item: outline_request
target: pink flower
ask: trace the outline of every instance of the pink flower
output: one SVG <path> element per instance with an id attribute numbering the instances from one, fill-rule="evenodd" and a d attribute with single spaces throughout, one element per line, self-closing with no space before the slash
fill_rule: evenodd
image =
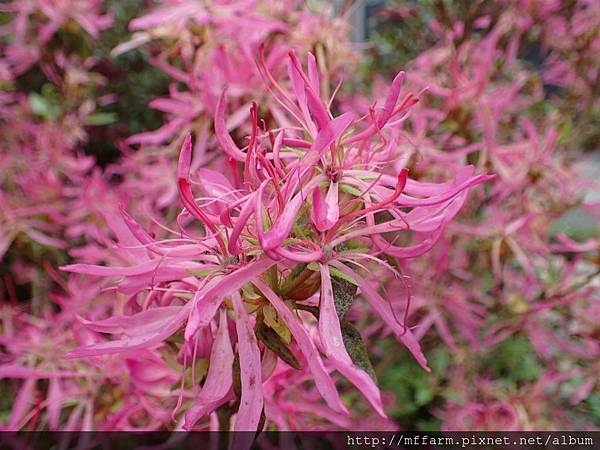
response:
<path id="1" fill-rule="evenodd" d="M 70 20 L 74 21 L 82 30 L 93 38 L 98 40 L 101 31 L 111 26 L 113 21 L 112 16 L 101 12 L 102 0 L 17 0 L 0 6 L 0 11 L 15 14 L 11 21 L 0 29 L 0 32 L 8 37 L 9 43 L 7 47 L 5 60 L 15 75 L 20 75 L 26 71 L 39 60 L 43 48 L 59 30 L 67 25 Z"/>
<path id="2" fill-rule="evenodd" d="M 182 238 L 157 242 L 123 211 L 122 219 L 145 251 L 133 258 L 128 266 L 110 267 L 75 264 L 62 269 L 101 277 L 122 277 L 118 289 L 135 297 L 148 289 L 159 294 L 135 314 L 85 323 L 88 328 L 122 337 L 75 350 L 69 358 L 115 353 L 130 353 L 159 345 L 172 335 L 183 331 L 185 345 L 179 351 L 194 363 L 204 330 L 214 330 L 209 372 L 195 403 L 187 410 L 185 427 L 191 429 L 202 416 L 236 397 L 240 401 L 234 429 L 252 431 L 260 425 L 264 402 L 263 388 L 267 349 L 276 350 L 281 359 L 311 374 L 319 393 L 333 412 L 348 415 L 329 372 L 336 369 L 357 387 L 380 415 L 385 416 L 378 388 L 369 374 L 354 363 L 346 348 L 332 282 L 337 278 L 359 286 L 361 293 L 425 369 L 426 361 L 408 325 L 397 322 L 377 288 L 359 274 L 365 264 L 380 263 L 396 271 L 376 255 L 383 253 L 400 259 L 417 257 L 430 249 L 465 201 L 467 189 L 490 178 L 482 175 L 472 177 L 472 169 L 461 170 L 453 181 L 443 184 L 424 184 L 409 179 L 406 167 L 396 174 L 380 171 L 383 163 L 398 157 L 385 137 L 389 129 L 401 122 L 417 99 L 410 93 L 398 103 L 403 73 L 394 80 L 382 109 L 372 108 L 370 116 L 357 120 L 350 112 L 334 118 L 320 94 L 321 88 L 315 58 L 309 54 L 307 75 L 294 54 L 290 52 L 289 71 L 294 93 L 289 93 L 272 78 L 263 58 L 260 67 L 276 98 L 305 131 L 308 141 L 291 128 L 269 133 L 258 128 L 258 107 L 250 106 L 251 134 L 247 147 L 239 149 L 224 127 L 224 94 L 216 111 L 215 127 L 219 144 L 240 165 L 234 169 L 233 184 L 221 175 L 203 168 L 201 172 L 203 196 L 199 203 L 193 192 L 191 136 L 187 135 L 181 151 L 177 172 L 179 195 L 186 209 L 178 218 Z M 382 237 L 384 233 L 413 233 L 421 238 L 412 245 L 400 247 Z M 239 361 L 240 392 L 230 375 L 235 360 Z M 205 232 L 199 236 L 190 227 L 192 217 Z M 228 315 L 235 321 L 235 336 L 228 334 Z M 313 319 L 296 315 L 305 308 L 316 313 Z M 376 222 L 375 214 L 385 211 L 391 218 Z M 323 199 L 318 191 L 323 187 L 329 192 Z M 316 320 L 318 325 L 311 333 L 309 323 Z M 226 380 L 216 388 L 216 379 Z"/>

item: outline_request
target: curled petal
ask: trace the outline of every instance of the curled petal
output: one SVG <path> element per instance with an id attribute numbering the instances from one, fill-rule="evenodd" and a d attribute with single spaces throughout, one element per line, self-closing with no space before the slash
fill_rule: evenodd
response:
<path id="1" fill-rule="evenodd" d="M 228 155 L 238 161 L 245 161 L 246 155 L 237 146 L 229 134 L 225 121 L 226 91 L 223 91 L 218 101 L 214 119 L 215 135 L 220 146 Z"/>
<path id="2" fill-rule="evenodd" d="M 408 349 L 413 355 L 417 361 L 426 371 L 430 371 L 426 359 L 421 350 L 417 340 L 409 329 L 404 327 L 396 321 L 392 312 L 386 301 L 371 287 L 369 282 L 352 270 L 343 264 L 337 261 L 331 261 L 331 265 L 348 275 L 358 282 L 362 293 L 376 311 L 392 330 L 397 337 Z"/>

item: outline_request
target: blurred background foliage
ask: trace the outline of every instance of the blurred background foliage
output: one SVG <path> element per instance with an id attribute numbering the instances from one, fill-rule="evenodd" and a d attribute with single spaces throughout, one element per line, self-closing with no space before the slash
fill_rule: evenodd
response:
<path id="1" fill-rule="evenodd" d="M 28 91 L 29 108 L 42 122 L 58 121 L 87 97 L 97 99 L 115 93 L 117 101 L 97 102 L 97 107 L 85 120 L 85 137 L 80 140 L 81 147 L 103 167 L 118 160 L 121 153 L 120 142 L 134 134 L 158 128 L 163 122 L 163 114 L 147 106 L 151 100 L 168 92 L 169 77 L 149 62 L 154 53 L 152 44 L 139 47 L 115 57 L 111 56 L 111 50 L 131 37 L 127 27 L 131 19 L 143 14 L 147 6 L 146 0 L 106 0 L 106 8 L 114 16 L 114 25 L 101 32 L 100 39 L 95 42 L 85 34 L 64 29 L 54 35 L 49 47 L 78 55 L 83 60 L 93 56 L 94 62 L 90 70 L 106 81 L 90 83 L 69 95 L 60 91 L 66 87 L 51 83 L 38 63 L 1 87 L 6 91 Z M 381 387 L 393 396 L 392 418 L 403 428 L 421 430 L 438 430 L 443 417 L 441 411 L 448 400 L 463 401 L 460 384 L 474 382 L 470 377 L 476 373 L 480 379 L 489 380 L 492 390 L 500 390 L 503 397 L 524 402 L 535 400 L 530 388 L 544 373 L 544 364 L 527 338 L 521 333 L 516 333 L 495 347 L 493 352 L 472 349 L 462 355 L 458 365 L 451 353 L 437 341 L 424 339 L 423 344 L 433 372 L 429 375 L 423 372 L 415 361 L 397 341 L 388 337 L 378 340 L 373 361 Z M 464 23 L 465 30 L 454 44 L 458 47 L 466 40 L 484 36 L 493 26 L 502 8 L 501 2 L 461 0 L 389 0 L 364 3 L 356 25 L 364 41 L 359 43 L 364 56 L 360 63 L 360 81 L 371 89 L 378 76 L 390 80 L 401 68 L 410 71 L 412 61 L 424 51 L 437 44 L 439 38 L 431 31 L 430 22 L 435 19 L 442 27 L 450 27 L 460 18 Z M 544 99 L 522 112 L 533 118 L 560 114 L 560 145 L 592 152 L 597 150 L 600 137 L 600 110 L 592 95 L 586 107 L 569 97 L 575 94 L 553 84 L 543 83 Z M 55 267 L 69 261 L 65 254 L 40 245 L 22 235 L 10 247 L 0 267 L 4 297 L 15 297 L 19 299 L 43 298 L 44 283 L 8 279 L 14 272 L 16 255 L 35 261 L 47 261 Z M 549 227 L 552 236 L 562 233 L 579 242 L 598 236 L 598 224 L 595 218 L 579 208 L 567 211 Z M 528 30 L 517 56 L 525 65 L 541 74 L 547 55 L 540 43 L 540 28 L 535 26 Z M 567 412 L 575 423 L 585 417 L 600 428 L 600 393 L 596 390 Z M 461 117 L 449 115 L 441 126 L 465 135 L 471 131 L 462 126 Z M 484 15 L 491 19 L 486 29 L 474 27 L 474 21 Z M 575 1 L 565 0 L 562 5 L 567 16 Z M 0 13 L 0 24 L 7 23 L 10 13 Z M 566 398 L 572 393 L 567 390 L 556 392 L 557 397 Z M 491 325 L 503 317 L 487 317 Z M 44 268 L 40 265 L 37 277 L 44 278 Z M 593 86 L 595 97 L 600 93 L 600 84 Z M 572 391 L 582 381 L 574 377 Z"/>

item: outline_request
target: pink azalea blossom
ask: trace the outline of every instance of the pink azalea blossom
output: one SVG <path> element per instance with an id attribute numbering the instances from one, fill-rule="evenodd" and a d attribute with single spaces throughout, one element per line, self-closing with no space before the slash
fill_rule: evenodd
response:
<path id="1" fill-rule="evenodd" d="M 382 109 L 373 109 L 370 116 L 357 120 L 350 112 L 334 117 L 320 96 L 320 77 L 314 56 L 309 54 L 307 74 L 294 54 L 290 53 L 289 72 L 294 92 L 288 92 L 275 81 L 264 61 L 259 65 L 277 100 L 305 131 L 307 139 L 286 128 L 271 134 L 259 129 L 257 105 L 250 106 L 251 132 L 248 146 L 240 150 L 222 125 L 224 107 L 217 107 L 215 129 L 221 148 L 240 162 L 232 183 L 221 175 L 203 168 L 199 173 L 203 194 L 199 202 L 192 191 L 196 184 L 191 173 L 192 141 L 188 134 L 181 150 L 177 172 L 179 196 L 185 208 L 178 218 L 182 238 L 158 242 L 124 211 L 121 218 L 144 251 L 123 267 L 76 264 L 62 268 L 67 271 L 103 277 L 122 277 L 117 289 L 133 297 L 160 288 L 159 295 L 132 315 L 83 322 L 88 328 L 121 337 L 71 351 L 69 358 L 138 351 L 152 348 L 179 332 L 184 331 L 183 357 L 194 364 L 200 337 L 218 321 L 207 380 L 199 390 L 198 399 L 187 412 L 185 427 L 191 429 L 200 418 L 231 398 L 231 388 L 240 401 L 234 428 L 238 430 L 256 430 L 263 412 L 262 373 L 265 369 L 267 341 L 257 341 L 256 330 L 272 335 L 281 357 L 308 370 L 327 406 L 338 414 L 348 415 L 329 372 L 336 370 L 353 383 L 380 414 L 385 417 L 378 388 L 369 374 L 354 364 L 345 347 L 332 284 L 333 275 L 356 284 L 375 312 L 388 324 L 426 370 L 426 361 L 408 325 L 395 320 L 387 301 L 359 274 L 366 263 L 383 262 L 376 256 L 383 253 L 400 259 L 417 257 L 429 250 L 465 201 L 468 188 L 491 178 L 484 175 L 474 176 L 468 167 L 446 184 L 424 184 L 409 179 L 406 167 L 395 175 L 380 171 L 382 164 L 397 157 L 386 141 L 387 128 L 396 126 L 417 100 L 411 93 L 400 99 L 403 73 L 394 80 Z M 213 379 L 231 371 L 233 363 L 230 346 L 235 349 L 241 384 L 241 392 L 227 382 L 217 391 L 211 388 Z M 400 247 L 382 237 L 383 232 L 414 234 L 415 243 Z M 310 331 L 294 311 L 315 308 L 318 326 Z M 226 333 L 229 314 L 234 319 L 238 345 L 231 344 Z M 391 218 L 376 222 L 375 213 L 385 210 Z M 204 236 L 190 226 L 192 217 L 204 230 Z M 323 186 L 330 192 L 322 200 L 317 190 Z"/>

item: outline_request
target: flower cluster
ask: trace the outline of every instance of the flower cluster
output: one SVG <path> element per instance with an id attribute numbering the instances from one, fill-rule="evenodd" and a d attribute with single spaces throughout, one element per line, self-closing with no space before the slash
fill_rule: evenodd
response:
<path id="1" fill-rule="evenodd" d="M 240 402 L 234 429 L 246 431 L 258 428 L 265 403 L 262 385 L 279 363 L 308 373 L 327 406 L 336 413 L 348 414 L 329 372 L 337 370 L 357 387 L 380 415 L 386 417 L 378 388 L 365 366 L 368 360 L 351 359 L 350 335 L 360 336 L 344 318 L 358 289 L 373 309 L 426 370 L 428 365 L 407 323 L 396 316 L 368 277 L 370 264 L 384 265 L 398 278 L 402 275 L 380 256 L 385 255 L 400 259 L 414 258 L 430 250 L 465 201 L 468 188 L 491 178 L 482 174 L 474 177 L 472 168 L 461 169 L 449 183 L 427 184 L 411 180 L 388 129 L 396 127 L 405 119 L 418 99 L 411 93 L 401 96 L 404 73 L 397 74 L 383 105 L 361 119 L 348 112 L 335 117 L 320 95 L 321 85 L 315 57 L 309 53 L 307 73 L 293 52 L 288 65 L 293 91 L 288 91 L 275 81 L 264 61 L 259 66 L 278 102 L 299 126 L 279 126 L 274 131 L 259 128 L 259 106 L 250 105 L 251 133 L 247 146 L 240 150 L 225 128 L 225 92 L 220 98 L 215 117 L 215 133 L 222 148 L 233 160 L 231 180 L 218 172 L 202 168 L 191 174 L 192 142 L 189 133 L 181 150 L 177 172 L 178 191 L 185 210 L 178 218 L 178 239 L 156 240 L 123 210 L 122 217 L 140 247 L 127 266 L 111 267 L 78 264 L 63 267 L 72 272 L 120 279 L 116 291 L 128 294 L 129 314 L 86 323 L 92 330 L 113 334 L 117 339 L 101 341 L 70 353 L 71 358 L 115 353 L 129 353 L 154 346 L 179 333 L 184 338 L 176 348 L 181 359 L 194 366 L 209 355 L 209 368 L 201 387 L 192 376 L 192 389 L 198 397 L 187 405 L 184 428 L 191 429 L 200 419 L 226 403 Z M 239 385 L 236 389 L 235 366 L 239 365 Z M 192 190 L 196 185 L 203 194 L 197 199 Z M 230 320 L 235 324 L 235 340 L 230 332 Z M 203 232 L 194 231 L 193 222 L 199 223 Z M 400 237 L 406 244 L 396 244 Z"/>
<path id="2" fill-rule="evenodd" d="M 111 26 L 113 21 L 111 15 L 102 13 L 102 0 L 16 0 L 3 4 L 0 8 L 1 12 L 10 14 L 11 20 L 0 29 L 0 37 L 8 41 L 3 49 L 2 66 L 14 76 L 22 74 L 28 70 L 36 63 L 46 64 L 53 56 L 52 39 L 60 39 L 60 34 L 78 36 L 82 30 L 94 39 L 98 39 L 101 31 Z"/>
<path id="3" fill-rule="evenodd" d="M 285 121 L 285 109 L 268 93 L 257 65 L 257 55 L 262 47 L 267 55 L 264 63 L 278 80 L 286 73 L 286 53 L 291 47 L 302 53 L 315 49 L 321 55 L 319 68 L 325 80 L 323 90 L 343 78 L 343 71 L 355 57 L 347 40 L 347 24 L 326 8 L 322 11 L 311 11 L 295 0 L 278 1 L 262 0 L 249 7 L 247 1 L 222 2 L 170 1 L 159 2 L 154 11 L 131 20 L 129 27 L 133 34 L 130 40 L 114 48 L 111 54 L 118 59 L 126 56 L 132 49 L 149 47 L 152 52 L 150 62 L 169 77 L 168 94 L 154 98 L 148 106 L 164 114 L 163 125 L 157 129 L 136 134 L 125 140 L 123 147 L 130 157 L 112 169 L 125 179 L 127 193 L 134 197 L 148 197 L 151 191 L 155 204 L 154 209 L 162 209 L 173 205 L 177 198 L 176 181 L 170 169 L 186 134 L 191 133 L 195 137 L 192 166 L 194 170 L 202 167 L 220 170 L 231 156 L 221 150 L 215 135 L 213 122 L 222 92 L 227 87 L 230 112 L 224 125 L 233 136 L 242 139 L 250 133 L 250 107 L 252 102 L 259 103 L 269 116 Z M 163 175 L 155 176 L 137 170 L 141 165 Z M 244 29 L 244 38 L 240 39 L 240 29 Z M 131 147 L 140 147 L 140 151 L 134 152 Z M 331 39 L 335 35 L 345 39 Z"/>
<path id="4" fill-rule="evenodd" d="M 410 118 L 405 131 L 408 143 L 403 144 L 406 154 L 427 172 L 451 173 L 467 161 L 498 176 L 472 194 L 479 200 L 467 205 L 430 253 L 406 266 L 405 273 L 419 282 L 413 283 L 413 307 L 408 313 L 416 325 L 416 338 L 439 337 L 456 361 L 447 377 L 451 391 L 461 395 L 437 413 L 445 429 L 509 429 L 518 430 L 589 426 L 586 399 L 593 394 L 595 383 L 590 369 L 597 356 L 596 330 L 583 324 L 579 311 L 597 308 L 599 300 L 597 286 L 599 241 L 597 228 L 598 204 L 585 199 L 595 186 L 583 176 L 582 166 L 574 164 L 580 136 L 574 136 L 569 116 L 555 107 L 582 109 L 580 89 L 593 86 L 598 77 L 587 69 L 591 84 L 561 77 L 568 92 L 558 98 L 549 88 L 553 75 L 561 51 L 571 56 L 572 64 L 562 61 L 571 73 L 578 73 L 590 56 L 584 43 L 581 49 L 567 43 L 562 50 L 553 38 L 558 28 L 563 36 L 574 34 L 593 41 L 597 31 L 590 25 L 596 16 L 596 4 L 576 2 L 569 18 L 558 2 L 508 2 L 500 12 L 477 7 L 459 21 L 451 10 L 429 24 L 439 43 L 418 56 L 409 66 L 409 85 L 414 89 L 428 88 L 432 94 Z M 491 353 L 511 351 L 530 359 L 531 372 L 513 370 L 521 388 L 507 388 L 495 369 L 485 369 Z M 526 62 L 531 29 L 542 36 L 542 45 L 549 52 L 541 64 L 541 75 Z M 579 415 L 564 414 L 565 408 L 577 408 Z M 598 99 L 591 94 L 587 99 L 593 103 Z"/>

